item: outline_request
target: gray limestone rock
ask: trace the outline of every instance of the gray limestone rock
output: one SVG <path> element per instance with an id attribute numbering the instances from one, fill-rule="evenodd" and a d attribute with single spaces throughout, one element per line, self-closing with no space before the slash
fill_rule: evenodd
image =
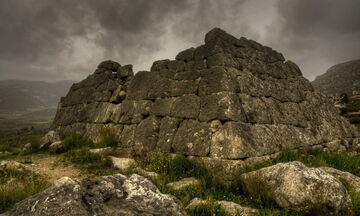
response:
<path id="1" fill-rule="evenodd" d="M 183 154 L 188 155 L 203 156 L 207 156 L 210 151 L 210 141 L 211 133 L 209 124 L 200 122 L 195 120 L 184 120 L 180 125 L 177 131 L 173 141 L 172 148 L 174 152 Z"/>
<path id="2" fill-rule="evenodd" d="M 233 202 L 225 201 L 216 201 L 217 204 L 228 214 L 232 216 L 238 216 L 236 215 L 247 216 L 256 215 L 257 212 L 258 214 L 258 210 L 249 207 L 245 207 Z M 196 198 L 192 199 L 186 208 L 189 209 L 194 209 L 199 206 L 205 204 L 206 204 L 207 201 L 206 200 L 202 200 L 199 198 Z"/>
<path id="3" fill-rule="evenodd" d="M 353 215 L 351 199 L 348 192 L 342 183 L 336 178 L 319 168 L 308 168 L 300 162 L 294 161 L 296 162 L 281 163 L 248 173 L 243 174 L 239 177 L 243 183 L 245 188 L 250 194 L 254 192 L 254 187 L 255 181 L 263 185 L 264 189 L 269 190 L 275 201 L 280 207 L 291 210 L 306 213 L 322 212 L 324 214 L 330 215 L 337 212 L 347 215 Z"/>
<path id="4" fill-rule="evenodd" d="M 200 184 L 200 181 L 195 178 L 191 177 L 187 178 L 185 178 L 175 182 L 168 183 L 166 186 L 172 190 L 181 190 L 187 187 L 191 186 L 195 186 Z"/>
<path id="5" fill-rule="evenodd" d="M 116 72 L 121 65 L 120 64 L 116 62 L 111 60 L 109 60 L 101 62 L 98 66 L 99 69 L 105 69 L 110 70 Z"/>
<path id="6" fill-rule="evenodd" d="M 74 180 L 67 177 L 64 177 L 56 182 L 53 186 L 40 193 L 26 199 L 18 203 L 11 210 L 1 215 L 6 216 L 18 216 L 22 215 L 37 216 L 90 215 L 96 215 L 100 216 L 111 215 L 117 216 L 124 215 L 132 216 L 163 215 L 186 216 L 184 208 L 176 198 L 170 195 L 163 194 L 157 189 L 155 185 L 145 178 L 135 174 L 128 177 L 120 174 L 115 175 L 99 177 L 95 179 Z"/>

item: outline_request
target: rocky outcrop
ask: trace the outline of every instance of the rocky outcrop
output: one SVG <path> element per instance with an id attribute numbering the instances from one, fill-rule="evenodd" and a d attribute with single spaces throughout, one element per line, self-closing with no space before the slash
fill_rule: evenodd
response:
<path id="1" fill-rule="evenodd" d="M 100 177 L 95 179 L 74 180 L 67 177 L 64 177 L 59 180 L 50 188 L 38 194 L 24 200 L 17 204 L 9 211 L 3 214 L 3 216 L 17 216 L 22 215 L 41 216 L 86 215 L 96 215 L 100 216 L 105 215 L 127 215 L 131 216 L 146 215 L 168 215 L 181 216 L 186 214 L 182 205 L 174 196 L 162 194 L 149 180 L 135 174 L 128 177 L 118 174 L 117 175 Z"/>
<path id="2" fill-rule="evenodd" d="M 296 162 L 283 163 L 279 163 L 273 166 L 264 168 L 248 173 L 242 174 L 240 177 L 245 189 L 250 194 L 263 190 L 267 190 L 277 204 L 281 207 L 285 209 L 306 213 L 310 213 L 313 215 L 323 215 L 325 212 L 328 216 L 336 212 L 342 213 L 346 215 L 353 215 L 351 199 L 344 185 L 336 178 L 319 168 L 308 168 L 300 162 L 294 161 Z"/>
<path id="3" fill-rule="evenodd" d="M 327 95 L 332 94 L 338 94 L 347 93 L 348 96 L 352 95 L 352 91 L 360 91 L 360 59 L 354 60 L 335 65 L 330 68 L 323 74 L 317 77 L 312 83 L 316 91 L 320 92 Z"/>
<path id="4" fill-rule="evenodd" d="M 237 39 L 216 27 L 205 35 L 205 44 L 195 48 L 190 48 L 179 53 L 174 60 L 162 60 L 154 62 L 150 71 L 141 71 L 133 75 L 132 65 L 123 65 L 110 61 L 102 62 L 93 74 L 82 81 L 73 85 L 66 97 L 61 98 L 52 129 L 59 133 L 76 132 L 85 134 L 93 140 L 97 140 L 99 130 L 105 125 L 114 129 L 122 156 L 157 150 L 197 157 L 213 159 L 222 162 L 231 161 L 240 161 L 272 155 L 284 149 L 306 148 L 313 146 L 325 146 L 330 142 L 346 140 L 346 150 L 357 144 L 358 131 L 337 114 L 337 110 L 327 98 L 315 92 L 308 80 L 303 77 L 297 65 L 290 61 L 286 61 L 281 53 L 246 38 Z"/>

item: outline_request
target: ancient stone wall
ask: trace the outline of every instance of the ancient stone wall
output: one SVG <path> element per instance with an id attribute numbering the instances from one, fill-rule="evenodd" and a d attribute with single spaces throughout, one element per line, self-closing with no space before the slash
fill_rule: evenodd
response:
<path id="1" fill-rule="evenodd" d="M 154 62 L 150 72 L 141 71 L 133 75 L 132 65 L 121 66 L 113 61 L 102 62 L 93 74 L 84 80 L 72 86 L 66 97 L 62 98 L 52 128 L 60 132 L 75 131 L 88 135 L 91 139 L 96 140 L 99 129 L 105 125 L 114 129 L 119 142 L 119 148 L 131 155 L 141 151 L 161 150 L 172 153 L 179 153 L 200 158 L 215 158 L 219 160 L 242 160 L 272 155 L 284 149 L 290 149 L 315 146 L 338 150 L 350 149 L 357 145 L 357 130 L 338 114 L 337 110 L 327 98 L 315 92 L 308 80 L 303 77 L 299 68 L 295 63 L 285 60 L 282 54 L 256 42 L 242 37 L 238 39 L 217 28 L 206 34 L 204 45 L 182 51 L 176 56 L 175 60 L 162 60 Z"/>

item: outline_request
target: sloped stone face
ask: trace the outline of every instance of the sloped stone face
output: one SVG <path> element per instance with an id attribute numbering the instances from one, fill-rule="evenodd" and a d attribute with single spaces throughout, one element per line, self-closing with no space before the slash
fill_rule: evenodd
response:
<path id="1" fill-rule="evenodd" d="M 185 50 L 179 53 L 174 61 L 167 59 L 154 62 L 150 72 L 141 71 L 133 75 L 132 65 L 121 66 L 112 62 L 101 63 L 96 72 L 81 82 L 73 85 L 66 97 L 62 98 L 52 128 L 60 132 L 78 125 L 87 125 L 80 130 L 87 134 L 88 128 L 92 128 L 91 135 L 97 126 L 106 124 L 117 128 L 119 147 L 130 149 L 164 150 L 168 152 L 205 157 L 214 157 L 222 159 L 243 159 L 264 156 L 278 152 L 285 148 L 291 149 L 316 145 L 323 145 L 343 138 L 352 139 L 358 137 L 357 130 L 341 117 L 328 99 L 314 92 L 310 82 L 303 77 L 297 65 L 290 61 L 286 61 L 282 54 L 268 47 L 242 37 L 238 39 L 219 29 L 215 28 L 205 35 L 205 44 L 198 47 Z M 353 149 L 350 145 L 343 148 Z"/>

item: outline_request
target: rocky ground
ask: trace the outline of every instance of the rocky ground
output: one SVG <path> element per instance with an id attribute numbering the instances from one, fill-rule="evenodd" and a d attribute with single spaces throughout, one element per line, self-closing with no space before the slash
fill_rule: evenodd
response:
<path id="1" fill-rule="evenodd" d="M 360 182 L 359 173 L 360 157 L 344 153 L 329 153 L 318 151 L 307 153 L 283 152 L 274 159 L 266 161 L 254 163 L 232 177 L 233 181 L 229 182 L 214 172 L 210 172 L 190 158 L 179 155 L 174 155 L 157 152 L 142 158 L 124 158 L 118 155 L 113 148 L 88 149 L 84 151 L 78 151 L 82 147 L 77 147 L 61 153 L 54 153 L 50 154 L 46 151 L 29 155 L 8 156 L 1 161 L 0 168 L 1 177 L 8 176 L 12 170 L 42 176 L 48 184 L 34 195 L 18 203 L 3 215 L 98 215 L 359 215 L 360 193 L 358 189 Z M 9 181 L 15 181 L 16 177 L 7 178 L 7 182 L 2 181 L 1 190 L 5 191 Z M 76 163 L 73 159 L 82 160 L 82 164 Z"/>

